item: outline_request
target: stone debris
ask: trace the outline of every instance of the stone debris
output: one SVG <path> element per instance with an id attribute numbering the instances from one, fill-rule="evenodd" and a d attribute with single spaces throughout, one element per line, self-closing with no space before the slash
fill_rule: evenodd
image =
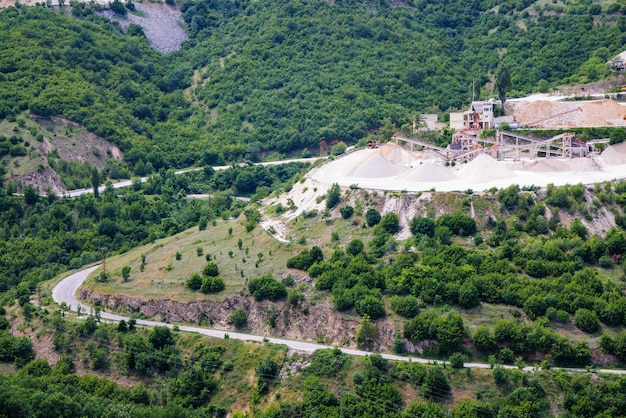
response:
<path id="1" fill-rule="evenodd" d="M 123 17 L 118 16 L 110 10 L 103 11 L 102 14 L 118 23 L 126 31 L 130 23 L 134 23 L 141 26 L 152 47 L 159 52 L 166 54 L 176 51 L 180 49 L 184 41 L 188 40 L 188 36 L 183 28 L 184 24 L 180 10 L 176 7 L 170 6 L 163 3 L 133 3 L 136 9 L 144 15 L 140 16 L 130 13 Z"/>
<path id="2" fill-rule="evenodd" d="M 516 104 L 514 113 L 515 121 L 521 126 L 526 126 L 538 128 L 548 128 L 552 129 L 559 128 L 588 127 L 617 126 L 626 126 L 626 107 L 612 100 L 574 101 L 555 101 L 540 100 L 531 102 L 521 101 Z"/>

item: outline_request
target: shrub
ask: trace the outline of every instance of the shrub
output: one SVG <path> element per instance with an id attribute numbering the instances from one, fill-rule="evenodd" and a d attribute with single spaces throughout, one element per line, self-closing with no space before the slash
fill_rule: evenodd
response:
<path id="1" fill-rule="evenodd" d="M 287 260 L 287 267 L 307 271 L 314 263 L 323 261 L 323 254 L 320 248 L 315 246 L 310 250 L 304 250 L 299 254 Z"/>
<path id="2" fill-rule="evenodd" d="M 508 374 L 505 369 L 501 366 L 500 365 L 496 365 L 493 369 L 492 373 L 493 373 L 494 380 L 496 384 L 501 385 L 506 383 L 508 379 Z"/>
<path id="3" fill-rule="evenodd" d="M 308 275 L 311 277 L 315 278 L 319 276 L 319 275 L 323 273 L 324 269 L 321 264 L 315 263 L 307 270 Z"/>
<path id="4" fill-rule="evenodd" d="M 293 289 L 289 291 L 288 296 L 289 303 L 294 306 L 298 306 L 299 304 L 305 300 L 305 296 L 301 291 L 294 289 Z"/>
<path id="5" fill-rule="evenodd" d="M 355 239 L 353 239 L 346 247 L 346 251 L 349 255 L 355 256 L 363 252 L 364 248 L 364 244 L 361 240 Z"/>
<path id="6" fill-rule="evenodd" d="M 214 262 L 210 262 L 204 267 L 203 271 L 203 275 L 209 277 L 215 277 L 219 275 L 219 270 L 217 264 Z"/>
<path id="7" fill-rule="evenodd" d="M 52 369 L 49 364 L 47 360 L 42 358 L 33 360 L 29 363 L 23 368 L 22 373 L 32 376 L 39 377 L 50 375 Z"/>
<path id="8" fill-rule="evenodd" d="M 295 282 L 293 276 L 289 275 L 283 279 L 282 282 L 285 286 L 291 287 L 294 286 Z"/>
<path id="9" fill-rule="evenodd" d="M 150 331 L 148 336 L 148 340 L 152 345 L 155 349 L 160 350 L 167 346 L 174 346 L 175 342 L 174 337 L 170 329 L 164 326 L 156 326 Z"/>
<path id="10" fill-rule="evenodd" d="M 449 396 L 450 386 L 447 378 L 442 369 L 438 367 L 434 367 L 429 369 L 424 380 L 424 384 L 422 388 L 422 395 L 429 399 L 443 400 Z"/>
<path id="11" fill-rule="evenodd" d="M 466 281 L 460 286 L 459 291 L 459 295 L 458 300 L 460 306 L 467 309 L 472 308 L 478 306 L 480 302 L 478 290 L 474 284 L 470 281 Z"/>
<path id="12" fill-rule="evenodd" d="M 336 156 L 342 154 L 346 151 L 347 147 L 347 145 L 342 141 L 341 141 L 331 146 L 331 155 Z"/>
<path id="13" fill-rule="evenodd" d="M 311 258 L 314 264 L 315 263 L 319 263 L 323 261 L 324 257 L 320 247 L 316 246 L 315 246 L 311 248 L 310 253 Z"/>
<path id="14" fill-rule="evenodd" d="M 340 187 L 338 183 L 334 183 L 329 190 L 326 197 L 326 208 L 329 209 L 333 209 L 340 201 Z"/>
<path id="15" fill-rule="evenodd" d="M 493 337 L 489 328 L 485 326 L 479 326 L 476 330 L 474 334 L 473 341 L 476 349 L 484 353 L 489 353 L 493 351 L 496 347 L 496 343 Z"/>
<path id="16" fill-rule="evenodd" d="M 448 228 L 444 226 L 436 226 L 434 234 L 434 238 L 444 245 L 448 245 L 450 244 L 452 239 L 452 235 L 453 235 L 449 228 Z"/>
<path id="17" fill-rule="evenodd" d="M 344 365 L 351 359 L 338 348 L 334 349 L 323 349 L 315 351 L 311 359 L 310 366 L 305 369 L 305 373 L 309 373 L 321 377 L 335 377 L 341 370 Z"/>
<path id="18" fill-rule="evenodd" d="M 125 4 L 118 0 L 116 0 L 111 3 L 110 4 L 110 8 L 115 14 L 122 15 L 126 15 L 127 11 Z"/>
<path id="19" fill-rule="evenodd" d="M 13 339 L 12 355 L 14 360 L 15 365 L 20 368 L 24 366 L 34 359 L 35 355 L 34 347 L 32 341 L 27 337 L 17 337 Z"/>
<path id="20" fill-rule="evenodd" d="M 345 311 L 351 309 L 354 305 L 354 299 L 351 290 L 342 288 L 338 288 L 333 290 L 333 303 L 335 308 L 339 311 Z"/>
<path id="21" fill-rule="evenodd" d="M 417 342 L 429 339 L 436 339 L 438 343 L 438 350 L 440 354 L 444 354 L 462 351 L 462 344 L 465 333 L 465 329 L 461 315 L 457 312 L 450 312 L 442 315 L 435 311 L 431 310 L 421 312 L 418 316 L 404 323 L 404 336 L 413 342 Z"/>
<path id="22" fill-rule="evenodd" d="M 221 291 L 225 289 L 225 284 L 222 278 L 218 277 L 206 277 L 202 280 L 202 284 L 200 290 L 204 293 L 216 293 Z"/>
<path id="23" fill-rule="evenodd" d="M 230 316 L 229 315 L 229 320 L 235 327 L 239 329 L 244 327 L 247 323 L 248 317 L 247 311 L 243 308 L 239 308 L 232 312 Z"/>
<path id="24" fill-rule="evenodd" d="M 364 315 L 361 319 L 360 325 L 357 331 L 355 339 L 358 347 L 361 348 L 367 348 L 371 346 L 377 334 L 377 330 L 375 324 L 372 323 L 368 315 Z"/>
<path id="25" fill-rule="evenodd" d="M 514 209 L 517 207 L 519 200 L 519 195 L 520 189 L 518 185 L 512 185 L 505 189 L 500 190 L 497 195 L 498 199 L 503 206 L 509 211 Z"/>
<path id="26" fill-rule="evenodd" d="M 348 219 L 353 215 L 354 209 L 352 206 L 348 205 L 346 206 L 345 206 L 340 209 L 340 213 L 343 219 Z"/>
<path id="27" fill-rule="evenodd" d="M 626 131 L 625 127 L 620 129 L 614 129 L 610 132 L 609 136 L 610 142 L 608 144 L 613 145 L 624 142 L 626 139 Z"/>
<path id="28" fill-rule="evenodd" d="M 11 324 L 8 319 L 7 320 L 4 316 L 0 316 L 0 331 L 9 329 L 11 326 Z"/>
<path id="29" fill-rule="evenodd" d="M 613 267 L 613 263 L 610 256 L 606 255 L 602 255 L 598 260 L 598 265 L 603 268 L 607 269 L 611 269 Z"/>
<path id="30" fill-rule="evenodd" d="M 376 225 L 380 222 L 381 218 L 381 216 L 379 212 L 375 209 L 371 208 L 366 213 L 366 222 L 369 227 L 372 227 Z"/>
<path id="31" fill-rule="evenodd" d="M 432 238 L 434 235 L 436 224 L 432 219 L 424 217 L 415 217 L 411 219 L 409 224 L 409 228 L 412 234 L 416 235 L 426 235 Z"/>
<path id="32" fill-rule="evenodd" d="M 271 381 L 277 376 L 279 369 L 277 364 L 271 359 L 268 359 L 260 363 L 256 370 L 257 377 L 259 375 L 259 380 L 257 390 L 259 394 L 264 394 L 268 392 Z"/>
<path id="33" fill-rule="evenodd" d="M 406 350 L 405 345 L 405 341 L 401 334 L 396 334 L 393 341 L 392 348 L 395 353 L 399 354 L 403 354 Z"/>
<path id="34" fill-rule="evenodd" d="M 368 295 L 357 301 L 356 300 L 355 306 L 356 310 L 359 315 L 363 316 L 367 315 L 373 320 L 383 317 L 385 313 L 384 305 L 382 301 L 376 297 L 372 295 Z"/>
<path id="35" fill-rule="evenodd" d="M 449 361 L 452 368 L 456 369 L 460 369 L 464 367 L 464 363 L 466 362 L 468 358 L 466 354 L 456 352 L 449 357 Z"/>
<path id="36" fill-rule="evenodd" d="M 411 295 L 401 297 L 403 296 L 393 296 L 390 298 L 390 302 L 392 310 L 398 314 L 406 318 L 412 318 L 419 314 L 419 304 L 417 298 Z"/>
<path id="37" fill-rule="evenodd" d="M 202 285 L 202 278 L 199 274 L 195 273 L 186 281 L 186 286 L 190 289 L 195 291 L 200 289 Z"/>
<path id="38" fill-rule="evenodd" d="M 585 332 L 590 333 L 596 332 L 599 328 L 599 324 L 598 319 L 596 313 L 592 311 L 587 309 L 582 308 L 575 311 L 575 325 L 581 330 Z"/>
<path id="39" fill-rule="evenodd" d="M 381 217 L 378 227 L 379 229 L 392 235 L 400 231 L 399 218 L 397 214 L 393 212 L 390 212 Z"/>
<path id="40" fill-rule="evenodd" d="M 313 262 L 312 258 L 308 250 L 303 250 L 301 253 L 287 260 L 287 267 L 307 271 Z"/>
<path id="41" fill-rule="evenodd" d="M 509 364 L 513 363 L 514 359 L 514 352 L 509 348 L 504 348 L 500 350 L 499 355 L 500 360 L 504 363 Z"/>
<path id="42" fill-rule="evenodd" d="M 448 228 L 453 234 L 458 235 L 465 236 L 474 235 L 476 232 L 476 224 L 473 218 L 463 213 L 458 212 L 451 214 L 445 214 L 438 218 L 436 224 L 439 226 L 443 226 Z"/>
<path id="43" fill-rule="evenodd" d="M 286 286 L 282 283 L 274 279 L 273 275 L 270 274 L 251 280 L 248 284 L 249 291 L 258 301 L 266 299 L 275 300 L 281 299 L 287 295 Z"/>

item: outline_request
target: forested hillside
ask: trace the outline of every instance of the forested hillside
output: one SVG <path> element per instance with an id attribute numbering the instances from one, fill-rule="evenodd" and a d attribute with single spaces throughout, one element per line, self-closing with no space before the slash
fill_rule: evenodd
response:
<path id="1" fill-rule="evenodd" d="M 234 287 L 225 263 L 245 265 L 247 274 L 267 256 L 247 252 L 255 235 L 241 232 L 257 206 L 234 208 L 226 198 L 196 203 L 181 197 L 182 192 L 203 183 L 215 187 L 257 169 L 252 166 L 218 174 L 207 170 L 188 179 L 165 174 L 122 194 L 110 189 L 101 196 L 72 199 L 2 196 L 4 223 L 12 225 L 0 247 L 7 288 L 0 309 L 1 408 L 15 415 L 104 416 L 112 410 L 139 416 L 225 416 L 228 412 L 263 417 L 362 416 L 399 417 L 534 416 L 623 416 L 625 378 L 595 372 L 595 367 L 623 367 L 626 350 L 623 256 L 626 252 L 623 210 L 626 199 L 626 181 L 603 185 L 521 190 L 516 186 L 479 195 L 464 193 L 434 194 L 429 204 L 452 213 L 412 218 L 408 226 L 412 236 L 400 240 L 398 215 L 392 212 L 382 215 L 377 211 L 378 195 L 364 191 L 325 195 L 333 215 L 303 214 L 291 225 L 322 248 L 305 242 L 274 244 L 297 255 L 285 261 L 289 268 L 304 270 L 316 280 L 307 284 L 263 276 Z M 35 292 L 42 281 L 67 268 L 96 260 L 103 245 L 118 253 L 192 226 L 196 224 L 215 240 L 226 235 L 233 251 L 227 256 L 214 242 L 192 241 L 193 249 L 206 248 L 219 257 L 189 251 L 179 238 L 165 244 L 166 260 L 176 277 L 175 294 L 191 288 L 213 306 L 228 290 L 238 295 L 231 305 L 231 330 L 255 331 L 244 324 L 262 299 L 271 299 L 262 319 L 275 334 L 300 315 L 315 323 L 314 306 L 330 302 L 332 309 L 360 324 L 356 333 L 332 344 L 384 349 L 377 341 L 392 333 L 394 351 L 402 355 L 410 345 L 440 364 L 425 365 L 414 362 L 387 362 L 379 354 L 355 359 L 337 349 L 305 354 L 274 345 L 210 339 L 165 328 L 137 329 L 135 318 L 142 318 L 143 311 L 119 312 L 134 318 L 112 324 L 100 323 L 100 311 L 113 308 L 102 304 L 81 320 L 64 305 L 52 305 L 46 290 Z M 595 220 L 607 210 L 614 214 L 617 225 L 604 236 L 591 234 L 583 223 Z M 205 265 L 199 290 L 180 268 L 190 256 Z M 142 283 L 140 269 L 134 268 L 123 284 L 163 288 L 163 280 L 153 273 Z M 115 259 L 108 258 L 110 277 L 98 284 L 112 291 L 121 284 Z M 590 373 L 550 370 L 553 366 L 587 366 Z M 464 361 L 489 362 L 491 370 L 463 368 Z M 258 171 L 256 177 L 282 179 L 288 173 Z M 197 323 L 219 328 L 219 317 L 207 316 Z M 513 364 L 535 366 L 533 373 L 507 369 Z M 169 311 L 155 314 L 165 323 L 172 319 Z M 204 287 L 218 279 L 223 283 L 219 290 Z M 478 222 L 463 212 L 473 205 Z M 150 252 L 147 267 L 161 262 Z M 225 218 L 207 223 L 206 213 Z M 279 255 L 269 246 L 267 260 Z M 291 209 L 271 207 L 276 214 Z M 243 311 L 241 324 L 234 313 Z M 150 244 L 161 249 L 165 241 Z M 246 220 L 236 218 L 241 209 Z"/>
<path id="2" fill-rule="evenodd" d="M 201 101 L 218 112 L 216 127 L 232 130 L 232 137 L 248 149 L 255 143 L 262 148 L 276 148 L 282 152 L 313 145 L 323 137 L 327 142 L 336 139 L 354 142 L 379 125 L 386 116 L 398 126 L 412 121 L 415 116 L 426 109 L 438 111 L 460 108 L 471 100 L 473 80 L 483 95 L 491 94 L 484 90 L 500 61 L 509 65 L 514 91 L 528 92 L 559 83 L 571 76 L 571 81 L 592 80 L 605 74 L 603 62 L 625 43 L 617 23 L 618 15 L 607 15 L 594 25 L 594 17 L 585 10 L 575 14 L 569 8 L 558 14 L 497 13 L 483 2 L 417 2 L 411 7 L 390 7 L 384 2 L 375 5 L 358 2 L 304 2 L 291 2 L 241 2 L 239 10 L 229 2 L 214 2 L 214 10 L 205 4 L 183 3 L 182 9 L 194 40 L 187 54 L 196 69 L 206 65 L 203 71 L 210 80 L 196 92 Z M 514 7 L 503 3 L 501 9 L 512 11 Z"/>
<path id="3" fill-rule="evenodd" d="M 267 149 L 289 154 L 307 147 L 316 153 L 319 140 L 356 142 L 388 118 L 398 126 L 411 122 L 420 112 L 459 109 L 471 100 L 473 82 L 480 97 L 492 96 L 492 75 L 501 61 L 510 68 L 513 94 L 547 89 L 560 83 L 591 81 L 608 74 L 605 61 L 621 50 L 625 42 L 622 30 L 626 24 L 619 3 L 603 8 L 598 4 L 576 3 L 539 5 L 520 2 L 411 2 L 404 4 L 307 1 L 258 2 L 217 0 L 210 2 L 186 1 L 180 4 L 191 38 L 181 51 L 164 57 L 151 49 L 137 26 L 126 35 L 86 4 L 76 4 L 70 16 L 39 7 L 10 8 L 0 12 L 0 118 L 11 118 L 25 110 L 42 115 L 58 115 L 83 124 L 91 131 L 121 146 L 130 169 L 149 163 L 155 168 L 260 158 Z"/>
<path id="4" fill-rule="evenodd" d="M 0 161 L 7 172 L 20 166 L 22 157 L 47 158 L 38 171 L 57 169 L 76 185 L 100 185 L 103 176 L 150 175 L 146 182 L 72 198 L 39 194 L 33 186 L 0 186 L 0 416 L 185 416 L 334 417 L 463 417 L 626 416 L 626 378 L 549 369 L 554 366 L 623 367 L 626 361 L 626 233 L 626 180 L 589 186 L 533 187 L 416 195 L 374 191 L 310 184 L 319 212 L 309 200 L 290 198 L 265 206 L 261 198 L 308 186 L 304 164 L 265 167 L 246 164 L 215 172 L 212 165 L 317 152 L 320 141 L 355 143 L 384 125 L 387 136 L 425 111 L 441 113 L 468 105 L 475 84 L 477 98 L 493 97 L 494 71 L 503 62 L 513 77 L 510 95 L 549 90 L 560 84 L 598 80 L 610 74 L 606 61 L 626 47 L 626 7 L 623 2 L 499 0 L 476 1 L 216 0 L 178 2 L 191 38 L 180 51 L 164 56 L 152 50 L 138 25 L 126 32 L 100 15 L 97 4 L 75 4 L 60 11 L 43 6 L 0 9 Z M 137 328 L 135 320 L 150 316 L 165 322 L 186 320 L 204 326 L 269 335 L 285 335 L 288 327 L 312 330 L 343 320 L 336 337 L 312 334 L 318 343 L 423 356 L 445 365 L 386 361 L 379 354 L 353 359 L 335 348 L 307 355 L 280 346 L 211 339 L 178 332 L 176 327 Z M 109 297 L 130 287 L 160 291 L 169 306 L 146 315 L 140 308 L 113 307 L 105 300 L 85 318 L 51 302 L 49 284 L 63 272 L 101 261 L 106 254 L 109 270 L 90 279 L 85 288 Z M 58 150 L 42 156 L 40 144 L 75 140 L 87 130 L 118 146 L 124 161 L 100 161 L 100 173 L 85 163 L 64 163 Z M 224 316 L 182 316 L 173 309 L 190 300 L 188 312 L 208 304 L 223 308 Z M 383 203 L 388 198 L 415 203 L 415 211 L 405 220 Z M 108 325 L 100 322 L 100 309 L 117 309 L 129 319 Z M 302 210 L 280 226 L 291 230 L 289 240 L 277 240 L 280 215 L 297 211 Z M 34 121 L 60 115 L 68 128 L 49 127 Z M 464 369 L 466 360 L 488 362 L 492 370 Z M 205 168 L 177 176 L 173 169 L 194 165 Z M 189 193 L 213 193 L 210 199 L 189 199 Z M 236 194 L 251 197 L 251 204 L 229 197 Z M 533 374 L 511 368 L 534 365 Z M 261 230 L 261 220 L 279 220 Z"/>

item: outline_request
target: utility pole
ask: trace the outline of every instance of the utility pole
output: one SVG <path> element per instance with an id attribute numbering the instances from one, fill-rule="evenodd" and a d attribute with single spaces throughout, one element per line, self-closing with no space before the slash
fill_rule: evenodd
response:
<path id="1" fill-rule="evenodd" d="M 473 77 L 472 84 L 472 102 L 474 102 L 475 96 L 475 80 Z"/>

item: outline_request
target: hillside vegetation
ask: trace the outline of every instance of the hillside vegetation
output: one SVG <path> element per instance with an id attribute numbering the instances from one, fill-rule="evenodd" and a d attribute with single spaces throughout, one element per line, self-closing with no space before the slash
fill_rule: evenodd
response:
<path id="1" fill-rule="evenodd" d="M 622 197 L 626 182 L 586 189 L 583 185 L 522 190 L 515 186 L 478 195 L 459 193 L 434 193 L 424 197 L 408 194 L 381 195 L 358 190 L 346 190 L 331 201 L 332 189 L 325 195 L 327 210 L 307 209 L 286 224 L 290 242 L 282 243 L 258 228 L 248 229 L 252 208 L 245 211 L 245 219 L 217 223 L 203 231 L 191 230 L 170 239 L 147 245 L 108 261 L 110 280 L 99 282 L 98 275 L 86 286 L 84 294 L 110 308 L 174 321 L 205 322 L 222 329 L 234 329 L 229 317 L 235 309 L 245 309 L 249 318 L 247 329 L 252 333 L 285 336 L 300 340 L 317 339 L 341 346 L 415 352 L 444 359 L 457 352 L 485 361 L 491 355 L 510 364 L 517 358 L 565 365 L 618 364 L 626 359 L 620 349 L 611 346 L 613 337 L 621 348 L 626 320 L 626 301 L 622 258 L 626 251 Z M 267 216 L 286 215 L 296 210 L 277 205 L 266 208 Z M 356 331 L 345 334 L 323 326 L 327 321 Z M 124 265 L 133 269 L 130 282 L 121 276 Z M 410 212 L 389 210 L 381 216 L 381 207 L 411 208 Z M 359 333 L 373 324 L 374 334 L 362 339 Z M 251 283 L 263 277 L 262 292 Z M 214 288 L 213 277 L 218 277 L 222 285 Z M 267 298 L 274 303 L 258 303 Z"/>
<path id="2" fill-rule="evenodd" d="M 90 131 L 122 147 L 128 167 L 140 175 L 164 168 L 262 158 L 267 150 L 289 154 L 307 147 L 316 152 L 319 140 L 356 142 L 388 119 L 397 126 L 409 123 L 421 112 L 457 109 L 470 102 L 473 83 L 478 97 L 491 96 L 494 70 L 502 62 L 510 68 L 513 94 L 549 89 L 558 84 L 591 81 L 609 74 L 605 62 L 624 47 L 622 7 L 577 3 L 539 5 L 521 2 L 410 2 L 401 6 L 344 1 L 216 2 L 184 2 L 180 4 L 191 38 L 182 50 L 164 57 L 149 48 L 139 29 L 123 35 L 115 25 L 96 14 L 89 4 L 76 4 L 70 17 L 42 7 L 8 8 L 0 12 L 1 41 L 4 47 L 0 54 L 0 118 L 13 118 L 26 110 L 43 116 L 58 115 L 84 125 Z"/>
<path id="3" fill-rule="evenodd" d="M 505 63 L 513 77 L 510 95 L 547 90 L 559 84 L 592 81 L 608 76 L 607 61 L 625 46 L 626 8 L 621 3 L 500 1 L 409 1 L 405 2 L 209 0 L 179 3 L 191 38 L 181 50 L 164 57 L 151 49 L 138 26 L 123 35 L 118 26 L 98 15 L 96 4 L 75 4 L 61 12 L 44 7 L 13 7 L 0 11 L 0 153 L 4 178 L 38 172 L 70 187 L 94 187 L 94 193 L 69 199 L 26 185 L 18 193 L 13 181 L 0 188 L 0 412 L 10 416 L 117 416 L 394 417 L 626 416 L 626 378 L 593 373 L 598 366 L 621 368 L 626 364 L 626 215 L 626 182 L 555 187 L 415 194 L 372 191 L 319 185 L 304 177 L 306 163 L 264 167 L 246 164 L 215 172 L 211 165 L 316 152 L 320 141 L 355 143 L 380 128 L 382 139 L 426 111 L 441 113 L 468 104 L 475 83 L 477 97 L 491 97 L 495 69 Z M 182 333 L 174 326 L 139 329 L 135 320 L 143 317 L 310 341 L 432 359 L 432 365 L 386 361 L 378 354 L 353 359 L 337 349 L 297 354 L 281 346 L 212 339 Z M 104 260 L 108 264 L 87 281 L 83 295 L 98 303 L 88 314 L 52 304 L 49 288 L 65 272 Z M 125 189 L 96 189 L 103 179 L 133 175 L 149 176 Z M 107 324 L 100 321 L 100 309 L 116 310 L 130 319 Z M 489 363 L 490 370 L 463 368 L 468 360 Z M 193 165 L 205 168 L 178 176 L 174 169 Z M 82 163 L 69 161 L 68 151 L 90 156 Z M 584 367 L 589 373 L 555 370 L 552 366 Z M 212 193 L 210 198 L 192 199 L 188 193 Z M 515 369 L 527 365 L 537 368 L 532 374 Z M 232 199 L 232 195 L 251 197 L 250 203 Z"/>
<path id="4" fill-rule="evenodd" d="M 320 350 L 311 355 L 292 352 L 281 346 L 226 340 L 215 340 L 159 327 L 150 330 L 138 328 L 133 320 L 112 324 L 100 323 L 97 312 L 81 320 L 62 309 L 40 310 L 36 319 L 24 321 L 13 308 L 5 313 L 14 320 L 13 336 L 9 332 L 4 316 L 0 316 L 0 357 L 2 368 L 0 376 L 0 408 L 9 416 L 55 416 L 224 417 L 229 413 L 234 417 L 361 417 L 370 416 L 400 418 L 420 416 L 438 417 L 499 416 L 584 416 L 604 414 L 624 415 L 626 378 L 606 375 L 568 373 L 561 371 L 539 370 L 532 374 L 496 365 L 491 370 L 463 369 L 458 360 L 442 366 L 388 361 L 377 355 L 366 357 L 351 357 L 336 350 Z M 23 335 L 34 334 L 32 340 Z"/>

